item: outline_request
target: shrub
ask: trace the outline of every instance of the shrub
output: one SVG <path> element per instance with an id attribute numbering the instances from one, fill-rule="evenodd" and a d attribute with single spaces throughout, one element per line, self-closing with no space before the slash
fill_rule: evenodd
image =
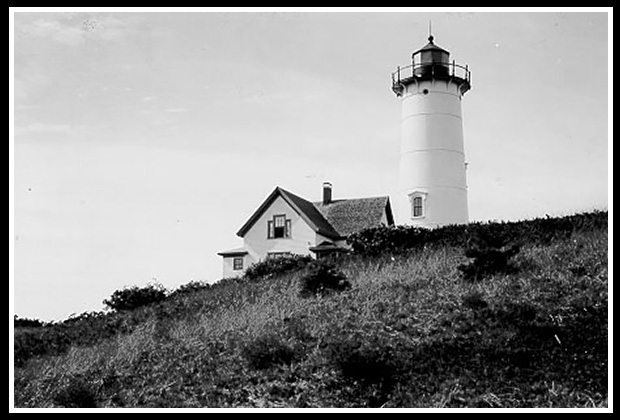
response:
<path id="1" fill-rule="evenodd" d="M 337 367 L 342 375 L 347 378 L 368 383 L 375 383 L 383 381 L 392 375 L 394 369 L 392 349 L 383 342 L 369 335 L 368 333 L 356 331 L 346 335 L 336 340 L 332 340 L 328 345 L 328 355 L 333 364 Z"/>
<path id="2" fill-rule="evenodd" d="M 39 328 L 44 326 L 45 324 L 44 322 L 37 319 L 21 318 L 17 315 L 14 315 L 14 328 Z"/>
<path id="3" fill-rule="evenodd" d="M 211 288 L 211 284 L 207 282 L 201 281 L 190 281 L 190 282 L 182 285 L 177 288 L 170 296 L 174 296 L 193 293 L 205 290 L 209 290 Z"/>
<path id="4" fill-rule="evenodd" d="M 421 249 L 431 246 L 468 246 L 471 237 L 477 237 L 482 235 L 499 237 L 506 241 L 513 241 L 517 238 L 524 243 L 533 244 L 548 244 L 552 240 L 566 238 L 576 232 L 583 232 L 608 228 L 608 211 L 595 211 L 593 212 L 555 218 L 548 217 L 535 219 L 509 222 L 493 222 L 483 223 L 477 222 L 461 225 L 449 225 L 430 230 L 423 228 L 403 225 L 388 227 L 384 226 L 366 229 L 348 236 L 347 242 L 351 247 L 354 254 L 367 257 L 380 255 L 386 253 L 397 254 L 416 249 Z"/>
<path id="5" fill-rule="evenodd" d="M 260 370 L 267 369 L 279 365 L 289 365 L 293 360 L 296 353 L 294 349 L 274 333 L 267 333 L 256 338 L 245 344 L 242 350 L 242 354 L 250 367 Z"/>
<path id="6" fill-rule="evenodd" d="M 487 248 L 483 249 L 469 249 L 465 251 L 465 256 L 473 259 L 473 261 L 467 264 L 462 264 L 458 266 L 459 271 L 463 274 L 463 279 L 471 281 L 477 281 L 482 279 L 489 275 L 501 273 L 507 273 L 513 271 L 513 267 L 508 260 L 519 252 L 519 246 L 512 246 L 504 249 Z"/>
<path id="7" fill-rule="evenodd" d="M 314 259 L 308 255 L 299 255 L 293 254 L 276 257 L 271 257 L 250 265 L 244 274 L 244 278 L 248 280 L 256 280 L 262 278 L 270 278 L 274 276 L 293 271 L 303 269 L 310 262 Z"/>
<path id="8" fill-rule="evenodd" d="M 83 379 L 78 377 L 73 377 L 66 386 L 57 391 L 53 398 L 54 404 L 66 408 L 93 408 L 97 407 L 97 402 L 96 395 L 91 385 Z"/>
<path id="9" fill-rule="evenodd" d="M 153 284 L 149 284 L 148 286 L 141 288 L 135 286 L 115 291 L 110 298 L 103 301 L 103 303 L 111 309 L 118 311 L 132 310 L 137 308 L 143 306 L 163 301 L 166 297 L 166 290 L 161 285 Z"/>
<path id="10" fill-rule="evenodd" d="M 322 260 L 316 260 L 309 264 L 304 275 L 300 280 L 299 293 L 301 297 L 307 297 L 319 295 L 325 295 L 332 292 L 347 290 L 350 286 L 350 282 L 346 280 L 346 276 L 332 263 Z"/>
<path id="11" fill-rule="evenodd" d="M 25 328 L 17 327 L 15 331 L 14 343 L 15 367 L 23 367 L 29 358 L 46 354 L 59 354 L 64 352 L 72 345 L 92 345 L 121 331 L 120 325 L 119 314 L 115 313 L 90 312 L 77 315 L 72 315 L 64 321 L 47 323 L 39 327 L 31 327 Z M 132 325 L 125 323 L 127 330 Z"/>
<path id="12" fill-rule="evenodd" d="M 352 234 L 347 238 L 347 242 L 351 247 L 354 254 L 365 256 L 376 256 L 386 252 L 394 253 L 398 253 L 419 247 L 430 241 L 430 237 L 434 234 L 433 231 L 424 228 L 405 226 L 396 226 L 390 227 L 382 226 L 380 227 L 366 229 Z"/>
<path id="13" fill-rule="evenodd" d="M 329 364 L 333 366 L 347 384 L 344 388 L 353 391 L 350 397 L 358 400 L 363 406 L 381 406 L 387 401 L 394 388 L 403 377 L 403 373 L 411 369 L 411 352 L 407 343 L 402 336 L 386 329 L 382 323 L 368 323 L 361 325 L 356 321 L 350 323 L 345 321 L 343 325 L 332 325 L 329 333 L 323 341 L 323 352 Z"/>
<path id="14" fill-rule="evenodd" d="M 488 303 L 485 301 L 480 292 L 474 291 L 476 292 L 472 292 L 465 294 L 462 298 L 462 304 L 466 307 L 475 310 L 483 309 L 488 307 Z"/>
<path id="15" fill-rule="evenodd" d="M 472 281 L 477 281 L 482 279 L 487 276 L 500 273 L 507 273 L 513 271 L 514 267 L 509 260 L 513 257 L 521 250 L 517 244 L 507 245 L 508 237 L 506 233 L 499 230 L 497 225 L 487 225 L 485 229 L 480 229 L 477 235 L 470 241 L 471 245 L 465 251 L 465 256 L 474 260 L 458 266 L 465 280 Z"/>

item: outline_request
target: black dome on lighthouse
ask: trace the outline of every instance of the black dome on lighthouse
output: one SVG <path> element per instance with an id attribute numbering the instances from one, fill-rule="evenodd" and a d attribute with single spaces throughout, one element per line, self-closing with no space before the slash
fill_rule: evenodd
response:
<path id="1" fill-rule="evenodd" d="M 448 51 L 440 47 L 433 42 L 434 38 L 431 34 L 428 38 L 428 43 L 423 47 L 419 49 L 412 53 L 412 56 L 424 51 L 436 51 L 443 52 L 449 55 Z"/>

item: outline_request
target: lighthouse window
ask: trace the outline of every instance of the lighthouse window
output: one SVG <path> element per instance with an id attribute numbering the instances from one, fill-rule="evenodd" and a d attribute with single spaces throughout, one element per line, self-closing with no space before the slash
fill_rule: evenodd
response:
<path id="1" fill-rule="evenodd" d="M 423 206 L 422 197 L 413 197 L 413 217 L 421 217 L 423 214 Z"/>
<path id="2" fill-rule="evenodd" d="M 411 218 L 421 218 L 425 217 L 425 207 L 424 209 L 425 201 L 425 193 L 416 192 L 409 196 L 410 200 L 411 208 Z"/>

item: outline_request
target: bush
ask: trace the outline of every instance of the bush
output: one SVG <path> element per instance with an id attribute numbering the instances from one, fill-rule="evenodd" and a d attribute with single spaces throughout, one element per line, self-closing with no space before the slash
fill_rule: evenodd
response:
<path id="1" fill-rule="evenodd" d="M 44 322 L 37 319 L 21 318 L 17 315 L 14 315 L 14 328 L 39 328 L 44 326 L 45 324 Z"/>
<path id="2" fill-rule="evenodd" d="M 244 278 L 248 280 L 256 280 L 262 278 L 270 278 L 285 273 L 305 268 L 313 259 L 310 255 L 298 255 L 294 254 L 290 255 L 275 257 L 271 257 L 250 265 L 244 274 Z"/>
<path id="3" fill-rule="evenodd" d="M 209 290 L 212 286 L 210 283 L 202 281 L 190 281 L 190 282 L 180 286 L 169 296 L 175 296 L 179 295 L 190 294 L 205 290 Z"/>
<path id="4" fill-rule="evenodd" d="M 346 280 L 346 276 L 332 263 L 321 260 L 317 260 L 310 263 L 307 268 L 305 274 L 301 277 L 300 282 L 299 293 L 301 297 L 309 297 L 319 295 L 323 296 L 332 292 L 347 290 L 350 286 L 350 282 Z"/>
<path id="5" fill-rule="evenodd" d="M 576 232 L 584 232 L 608 228 L 608 211 L 596 211 L 555 218 L 548 217 L 535 219 L 509 222 L 493 222 L 483 223 L 477 222 L 460 225 L 451 225 L 430 229 L 404 225 L 388 227 L 384 226 L 366 229 L 352 234 L 347 238 L 347 242 L 351 247 L 354 254 L 366 257 L 380 255 L 385 253 L 396 254 L 434 246 L 468 247 L 472 237 L 487 236 L 496 236 L 508 242 L 517 240 L 530 244 L 548 244 L 553 240 L 566 238 Z"/>
<path id="6" fill-rule="evenodd" d="M 87 383 L 84 379 L 78 378 L 72 378 L 68 385 L 59 390 L 53 397 L 53 401 L 56 405 L 67 408 L 96 408 L 97 404 L 96 395 L 91 385 Z"/>
<path id="7" fill-rule="evenodd" d="M 457 267 L 462 274 L 465 280 L 474 281 L 480 280 L 490 275 L 501 273 L 508 273 L 514 270 L 514 266 L 508 260 L 519 252 L 519 246 L 512 246 L 507 248 L 501 249 L 488 248 L 482 249 L 469 249 L 465 251 L 465 256 L 473 259 L 473 261 L 467 264 L 462 264 Z"/>
<path id="8" fill-rule="evenodd" d="M 429 241 L 434 231 L 424 228 L 405 226 L 396 226 L 390 227 L 383 226 L 362 230 L 351 235 L 347 238 L 347 242 L 351 247 L 354 254 L 365 256 L 376 256 L 386 252 L 393 253 L 399 253 L 422 246 Z"/>
<path id="9" fill-rule="evenodd" d="M 279 336 L 274 333 L 269 333 L 260 336 L 244 345 L 241 353 L 248 363 L 250 367 L 259 370 L 267 369 L 279 365 L 288 365 L 293 361 L 296 352 L 293 348 L 282 340 Z"/>
<path id="10" fill-rule="evenodd" d="M 340 337 L 332 337 L 327 343 L 327 354 L 330 360 L 345 378 L 370 383 L 384 382 L 393 376 L 396 366 L 395 350 L 381 333 L 374 331 L 355 330 L 348 332 L 341 332 Z"/>
<path id="11" fill-rule="evenodd" d="M 148 286 L 141 288 L 135 286 L 115 291 L 110 298 L 103 301 L 103 303 L 111 309 L 118 311 L 132 310 L 137 308 L 143 306 L 163 301 L 166 297 L 167 293 L 163 286 L 155 284 L 149 284 Z"/>
<path id="12" fill-rule="evenodd" d="M 506 245 L 507 240 L 505 236 L 498 232 L 493 232 L 493 228 L 480 231 L 472 246 L 465 250 L 465 256 L 474 260 L 469 263 L 459 265 L 458 268 L 461 272 L 465 280 L 472 281 L 479 281 L 487 276 L 502 273 L 507 273 L 513 271 L 515 267 L 508 261 L 520 251 L 519 245 Z"/>
<path id="13" fill-rule="evenodd" d="M 344 383 L 341 389 L 343 393 L 341 398 L 355 400 L 357 404 L 370 407 L 379 407 L 385 404 L 399 382 L 403 380 L 410 381 L 406 374 L 411 368 L 412 359 L 410 346 L 402 336 L 386 329 L 381 322 L 360 324 L 356 321 L 350 322 L 346 321 L 340 325 L 332 325 L 329 333 L 323 341 L 323 352 L 328 362 L 340 375 Z"/>
<path id="14" fill-rule="evenodd" d="M 488 303 L 484 299 L 480 292 L 474 291 L 476 292 L 472 292 L 465 294 L 462 298 L 462 305 L 473 310 L 479 310 L 488 307 Z"/>

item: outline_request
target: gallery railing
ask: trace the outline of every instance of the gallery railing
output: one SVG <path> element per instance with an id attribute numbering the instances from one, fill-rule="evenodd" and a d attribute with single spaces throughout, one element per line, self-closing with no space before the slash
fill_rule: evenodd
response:
<path id="1" fill-rule="evenodd" d="M 418 80 L 437 79 L 453 79 L 461 85 L 461 90 L 463 93 L 469 89 L 471 85 L 471 73 L 467 65 L 464 66 L 457 64 L 454 61 L 450 63 L 423 63 L 413 64 L 402 67 L 399 66 L 396 71 L 392 73 L 392 88 L 397 95 L 402 94 L 403 86 Z"/>

